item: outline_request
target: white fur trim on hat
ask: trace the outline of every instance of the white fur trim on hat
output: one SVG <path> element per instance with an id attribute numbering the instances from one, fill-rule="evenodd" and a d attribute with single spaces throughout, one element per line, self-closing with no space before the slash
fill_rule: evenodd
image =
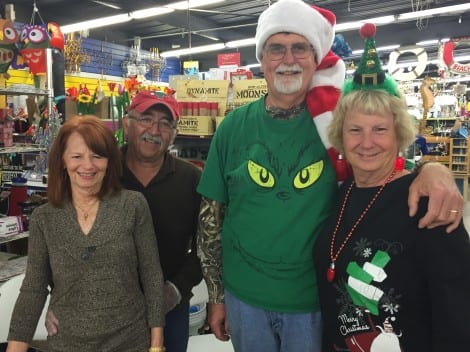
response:
<path id="1" fill-rule="evenodd" d="M 332 113 L 331 111 L 328 111 L 316 116 L 313 120 L 317 129 L 317 131 L 323 144 L 327 150 L 331 145 L 328 138 L 328 127 L 331 122 L 332 118 Z"/>
<path id="2" fill-rule="evenodd" d="M 280 0 L 263 12 L 259 17 L 255 40 L 256 40 L 256 58 L 261 62 L 262 51 L 265 43 L 268 38 L 274 34 L 282 32 L 288 32 L 298 34 L 304 36 L 311 44 L 315 50 L 318 62 L 321 61 L 331 48 L 334 37 L 334 25 L 316 9 L 310 6 L 301 0 Z M 334 22 L 334 15 L 330 12 L 332 19 Z"/>
<path id="3" fill-rule="evenodd" d="M 314 87 L 323 86 L 333 86 L 339 89 L 341 89 L 344 83 L 345 76 L 346 72 L 346 68 L 343 60 L 338 60 L 335 65 L 325 69 L 316 71 L 313 75 L 311 83 L 310 88 Z"/>

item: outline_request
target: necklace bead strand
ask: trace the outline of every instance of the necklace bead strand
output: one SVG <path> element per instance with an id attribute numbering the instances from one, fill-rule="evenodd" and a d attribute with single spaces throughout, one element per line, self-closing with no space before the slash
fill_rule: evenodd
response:
<path id="1" fill-rule="evenodd" d="M 335 277 L 335 263 L 340 254 L 351 237 L 353 233 L 370 209 L 384 189 L 387 184 L 391 182 L 396 173 L 395 169 L 390 175 L 385 182 L 373 197 L 369 203 L 360 215 L 339 247 L 334 255 L 334 247 L 336 236 L 341 224 L 346 206 L 350 196 L 352 189 L 355 184 L 354 179 L 351 183 L 347 191 L 341 207 L 340 213 L 331 239 L 330 246 L 330 264 L 328 268 L 326 273 L 326 277 L 328 282 L 333 282 Z"/>

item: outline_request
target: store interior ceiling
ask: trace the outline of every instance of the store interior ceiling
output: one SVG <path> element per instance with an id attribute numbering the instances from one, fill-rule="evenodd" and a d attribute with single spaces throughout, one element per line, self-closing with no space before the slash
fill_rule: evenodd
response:
<path id="1" fill-rule="evenodd" d="M 132 47 L 138 43 L 143 51 L 158 47 L 160 53 L 177 49 L 190 48 L 251 38 L 255 36 L 257 19 L 262 12 L 276 1 L 266 0 L 227 0 L 189 9 L 194 1 L 134 0 L 13 0 L 6 0 L 2 4 L 13 3 L 17 22 L 28 23 L 32 21 L 36 23 L 53 21 L 63 26 L 82 21 L 121 14 L 126 14 L 159 6 L 170 6 L 176 3 L 187 3 L 184 8 L 163 15 L 141 19 L 133 19 L 127 22 L 89 30 L 85 35 L 94 39 L 116 43 Z M 378 25 L 376 39 L 378 47 L 393 45 L 412 45 L 427 40 L 470 36 L 470 9 L 449 13 L 442 11 L 431 16 L 395 21 L 389 24 Z M 323 7 L 335 12 L 339 24 L 392 15 L 396 18 L 400 15 L 425 10 L 450 7 L 466 3 L 461 1 L 437 0 L 305 0 L 309 4 Z M 242 66 L 256 64 L 255 49 L 252 45 L 238 48 L 226 48 L 204 53 L 181 56 L 181 60 L 198 60 L 201 70 L 217 67 L 217 53 L 240 52 Z M 363 49 L 363 39 L 359 36 L 358 28 L 339 32 L 353 51 Z M 438 44 L 424 46 L 430 59 L 437 58 Z M 470 55 L 470 46 L 465 43 L 456 48 L 455 56 L 462 54 Z M 358 61 L 360 54 L 343 58 L 347 62 Z M 381 51 L 382 58 L 386 61 L 391 49 Z"/>

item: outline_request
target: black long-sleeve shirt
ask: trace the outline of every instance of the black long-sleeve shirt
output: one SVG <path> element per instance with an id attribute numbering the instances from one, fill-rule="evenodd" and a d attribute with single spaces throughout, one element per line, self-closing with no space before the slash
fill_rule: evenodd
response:
<path id="1" fill-rule="evenodd" d="M 143 186 L 125 164 L 127 149 L 125 145 L 122 149 L 123 157 L 123 175 L 121 182 L 125 188 L 141 192 L 146 198 L 150 208 L 157 238 L 160 258 L 164 279 L 172 282 L 178 289 L 182 297 L 182 302 L 188 302 L 191 296 L 191 289 L 202 280 L 202 273 L 196 249 L 196 236 L 199 210 L 201 201 L 200 196 L 196 191 L 201 172 L 198 168 L 190 163 L 174 157 L 167 153 L 163 164 L 158 173 L 147 186 Z"/>
<path id="2" fill-rule="evenodd" d="M 324 322 L 324 351 L 372 351 L 435 352 L 467 350 L 470 343 L 470 238 L 462 223 L 450 234 L 446 234 L 444 226 L 428 229 L 418 229 L 418 220 L 425 214 L 427 207 L 427 198 L 421 199 L 417 216 L 409 218 L 407 200 L 409 187 L 416 174 L 412 174 L 400 178 L 387 185 L 348 240 L 335 262 L 336 276 L 333 282 L 327 282 L 326 271 L 330 264 L 330 251 L 331 241 L 341 204 L 350 181 L 345 182 L 340 192 L 340 201 L 315 244 L 314 257 L 317 270 L 321 309 Z M 359 216 L 380 187 L 361 188 L 353 187 L 334 245 L 335 254 Z"/>

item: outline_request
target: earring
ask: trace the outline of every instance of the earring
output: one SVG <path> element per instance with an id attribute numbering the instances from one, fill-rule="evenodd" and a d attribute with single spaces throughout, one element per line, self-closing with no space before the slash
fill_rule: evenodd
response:
<path id="1" fill-rule="evenodd" d="M 396 156 L 395 165 L 395 169 L 396 171 L 400 171 L 404 170 L 405 164 L 405 158 L 401 155 L 403 155 L 402 152 L 399 152 L 397 158 Z"/>
<path id="2" fill-rule="evenodd" d="M 334 166 L 338 182 L 341 182 L 346 180 L 348 176 L 348 173 L 346 161 L 343 156 L 342 154 L 338 154 L 338 156 Z"/>

